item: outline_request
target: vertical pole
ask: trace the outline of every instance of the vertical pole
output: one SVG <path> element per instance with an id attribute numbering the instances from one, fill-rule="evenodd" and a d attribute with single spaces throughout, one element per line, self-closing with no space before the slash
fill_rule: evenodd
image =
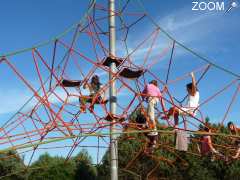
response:
<path id="1" fill-rule="evenodd" d="M 111 180 L 118 180 L 118 156 L 117 137 L 115 133 L 114 135 L 115 129 L 115 121 L 114 118 L 110 127 L 110 161 Z M 115 44 L 116 40 L 115 23 L 115 13 L 114 15 L 115 7 L 115 0 L 109 0 L 109 56 L 114 58 L 115 56 Z M 110 87 L 109 91 L 110 95 L 110 111 L 112 115 L 116 114 L 116 100 L 117 102 L 115 83 L 115 79 L 113 79 L 113 74 L 116 73 L 116 65 L 113 61 L 110 65 L 109 79 L 110 81 Z"/>

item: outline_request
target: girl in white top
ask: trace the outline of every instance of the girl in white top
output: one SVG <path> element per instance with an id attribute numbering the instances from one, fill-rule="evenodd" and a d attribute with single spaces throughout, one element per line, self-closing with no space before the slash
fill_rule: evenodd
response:
<path id="1" fill-rule="evenodd" d="M 181 107 L 177 107 L 175 106 L 169 109 L 169 110 L 166 117 L 165 118 L 169 119 L 170 116 L 174 116 L 175 126 L 179 125 L 178 124 L 179 119 L 179 115 L 186 115 L 195 116 L 197 108 L 198 108 L 199 104 L 199 102 L 200 96 L 196 86 L 196 82 L 195 77 L 193 72 L 190 74 L 192 79 L 192 83 L 187 84 L 186 86 L 188 94 L 188 98 L 186 106 Z"/>

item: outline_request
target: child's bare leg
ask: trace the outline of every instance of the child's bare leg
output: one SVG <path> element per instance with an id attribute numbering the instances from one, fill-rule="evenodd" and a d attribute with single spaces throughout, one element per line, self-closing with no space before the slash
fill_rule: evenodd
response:
<path id="1" fill-rule="evenodd" d="M 167 117 L 168 119 L 171 115 L 172 116 L 174 117 L 174 121 L 175 127 L 178 125 L 179 121 L 179 109 L 175 107 L 171 107 L 173 108 L 170 108 L 167 115 L 168 117 Z"/>
<path id="2" fill-rule="evenodd" d="M 155 129 L 156 128 L 155 115 L 155 111 L 154 106 L 155 104 L 153 99 L 151 99 L 148 104 L 148 111 L 147 109 L 148 113 L 148 114 L 151 124 L 152 127 L 151 128 Z"/>
<path id="3" fill-rule="evenodd" d="M 235 159 L 237 159 L 239 157 L 240 153 L 240 149 L 239 147 L 235 156 L 232 157 Z"/>
<path id="4" fill-rule="evenodd" d="M 179 122 L 179 110 L 177 108 L 174 112 L 174 113 L 173 117 L 174 115 L 174 119 L 175 127 L 178 126 Z"/>
<path id="5" fill-rule="evenodd" d="M 79 99 L 80 107 L 80 111 L 85 113 L 86 111 L 86 99 L 84 97 L 80 97 Z"/>

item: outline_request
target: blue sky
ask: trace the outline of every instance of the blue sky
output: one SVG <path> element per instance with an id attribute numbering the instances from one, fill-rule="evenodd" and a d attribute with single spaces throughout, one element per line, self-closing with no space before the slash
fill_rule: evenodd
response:
<path id="1" fill-rule="evenodd" d="M 230 13 L 226 14 L 222 11 L 192 11 L 192 1 L 188 0 L 184 1 L 171 0 L 162 2 L 155 0 L 150 2 L 145 0 L 143 2 L 147 11 L 160 26 L 172 35 L 175 39 L 218 64 L 240 75 L 240 64 L 238 59 L 240 50 L 239 42 L 240 38 L 239 34 L 240 30 L 239 17 L 240 19 L 240 8 L 233 9 Z M 26 0 L 19 1 L 15 0 L 2 0 L 0 14 L 1 22 L 0 45 L 0 55 L 24 48 L 31 47 L 35 44 L 48 40 L 57 35 L 73 24 L 79 21 L 86 11 L 88 5 L 88 1 L 67 0 L 36 1 Z M 0 124 L 2 124 L 17 111 L 32 94 L 26 87 L 9 69 L 5 64 L 0 64 L 0 94 L 2 97 L 0 104 Z M 173 63 L 170 75 L 170 81 L 206 64 L 201 60 L 177 45 L 174 55 Z M 235 78 L 222 71 L 212 67 L 199 85 L 200 94 L 202 102 L 222 88 Z M 237 86 L 235 85 L 230 89 L 201 108 L 201 112 L 206 116 L 210 116 L 213 122 L 221 122 Z M 11 60 L 35 88 L 39 87 L 39 83 L 31 56 L 31 51 L 10 57 Z M 131 52 L 144 38 L 153 31 L 155 27 L 149 19 L 144 18 L 140 23 L 133 27 L 129 33 L 127 40 L 128 47 Z M 160 32 L 147 63 L 151 64 L 162 50 L 167 46 L 171 45 L 172 41 L 167 38 L 162 32 Z M 161 79 L 165 80 L 170 51 L 165 56 L 156 63 L 150 70 Z M 183 80 L 175 84 L 170 84 L 169 88 L 172 95 L 180 99 L 186 94 L 185 89 L 185 84 L 190 80 L 189 76 Z M 93 49 L 91 46 L 91 41 L 85 37 L 80 37 L 78 47 L 83 53 L 92 58 L 94 57 Z M 131 58 L 134 63 L 141 65 L 151 42 L 148 42 L 134 53 Z M 232 107 L 227 117 L 226 121 L 230 120 L 238 123 L 239 112 L 238 108 L 240 104 L 238 97 Z M 123 34 L 119 33 L 117 44 L 117 56 L 127 55 L 123 49 L 123 45 L 119 38 Z M 41 53 L 51 61 L 50 57 L 53 46 L 51 44 L 41 49 Z M 75 67 L 67 69 L 67 74 L 70 78 L 75 79 L 79 78 L 79 73 Z M 131 12 L 142 12 L 137 3 L 131 2 L 126 11 Z M 119 97 L 119 103 L 125 105 L 125 98 L 132 98 L 128 91 L 122 91 Z M 52 154 L 65 154 L 70 150 L 66 148 L 57 152 L 54 150 L 48 151 Z M 90 137 L 89 140 L 85 140 L 83 144 L 87 145 L 91 144 L 96 145 L 96 139 Z M 107 82 L 107 74 L 101 70 L 97 70 L 97 73 L 102 75 L 102 81 Z M 80 65 L 88 68 L 83 68 L 83 72 L 87 73 L 91 65 L 81 61 Z M 46 79 L 48 73 L 45 67 L 41 66 L 41 72 Z M 63 56 L 65 51 L 61 47 L 57 56 L 58 60 Z M 96 163 L 96 149 L 89 150 Z M 72 32 L 62 39 L 69 43 Z M 135 18 L 128 17 L 124 17 L 125 22 L 131 22 Z M 92 118 L 87 115 L 82 115 L 82 120 Z M 46 150 L 40 150 L 37 154 L 35 159 Z M 97 1 L 101 4 L 107 5 L 105 1 Z M 107 45 L 107 39 L 103 39 L 103 42 Z M 152 77 L 146 76 L 147 80 L 151 80 Z M 66 145 L 73 142 L 65 141 Z M 103 155 L 104 151 L 103 149 L 99 156 Z M 59 89 L 58 93 L 64 96 Z M 34 102 L 28 106 L 30 109 Z M 25 125 L 31 129 L 30 124 Z M 200 77 L 199 72 L 195 76 Z M 17 131 L 22 132 L 21 127 Z M 133 86 L 132 81 L 128 83 Z M 96 109 L 99 114 L 101 110 Z M 226 5 L 229 1 L 224 1 Z"/>

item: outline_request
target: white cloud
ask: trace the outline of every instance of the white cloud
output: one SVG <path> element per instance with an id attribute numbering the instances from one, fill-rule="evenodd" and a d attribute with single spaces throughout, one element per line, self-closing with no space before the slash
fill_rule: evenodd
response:
<path id="1" fill-rule="evenodd" d="M 10 90 L 6 91 L 0 90 L 0 94 L 2 94 L 0 104 L 0 114 L 4 114 L 16 112 L 34 95 L 29 91 L 25 89 L 13 89 L 15 90 Z M 24 107 L 23 111 L 26 111 L 32 108 L 37 102 L 37 98 L 33 98 L 30 102 L 29 101 L 25 107 Z M 65 100 L 67 98 L 67 94 L 61 89 L 56 89 L 55 92 L 62 100 Z M 56 103 L 60 102 L 60 101 L 53 93 L 48 99 L 50 103 Z M 69 93 L 76 94 L 76 91 L 73 90 L 69 90 Z M 72 97 L 71 99 L 70 97 L 69 102 L 73 102 L 75 101 Z M 43 96 L 42 96 L 43 98 L 45 97 Z"/>
<path id="2" fill-rule="evenodd" d="M 208 12 L 194 13 L 188 6 L 181 9 L 178 9 L 173 11 L 164 17 L 158 17 L 154 20 L 165 30 L 172 35 L 175 39 L 191 48 L 198 49 L 205 53 L 217 48 L 213 45 L 209 44 L 206 47 L 206 42 L 215 34 L 228 27 L 223 26 L 225 20 L 222 13 L 218 12 Z M 155 28 L 150 22 L 147 27 L 147 24 L 144 29 L 141 30 L 140 34 L 131 35 L 130 40 L 128 45 L 130 50 L 134 50 L 138 43 L 142 41 L 143 37 L 147 37 Z M 160 32 L 159 36 L 152 50 L 150 57 L 154 57 L 160 53 L 165 47 L 166 49 L 167 44 L 171 44 L 171 40 L 167 36 Z M 149 44 L 146 45 L 139 48 L 132 56 L 134 63 L 141 64 L 145 56 L 149 49 Z M 174 57 L 184 55 L 188 52 L 182 48 L 177 48 L 177 50 Z M 124 53 L 119 52 L 123 55 Z M 118 49 L 121 51 L 121 48 Z"/>
<path id="3" fill-rule="evenodd" d="M 211 51 L 214 47 L 210 46 L 209 44 L 205 47 L 201 46 L 201 41 L 205 44 L 212 34 L 220 28 L 229 28 L 223 24 L 224 20 L 221 13 L 198 13 L 194 14 L 188 7 L 183 7 L 185 8 L 175 10 L 171 12 L 165 17 L 160 17 L 154 18 L 159 24 L 162 27 L 174 37 L 181 42 L 197 49 L 197 47 L 201 47 L 201 51 L 204 47 L 207 51 Z M 8 113 L 16 111 L 21 107 L 32 94 L 29 92 L 18 89 L 6 91 L 0 90 L 0 94 L 2 94 L 0 104 L 0 114 Z M 150 23 L 144 27 L 146 28 L 134 34 L 130 34 L 128 45 L 130 51 L 134 50 L 137 43 L 140 43 L 143 39 L 145 37 L 151 33 L 153 29 Z M 151 58 L 154 59 L 153 57 L 159 54 L 162 50 L 162 49 L 168 47 L 166 46 L 172 42 L 163 35 L 161 31 L 159 37 L 151 53 Z M 144 46 L 140 48 L 135 52 L 131 58 L 135 62 L 133 63 L 141 64 L 149 48 L 149 43 L 148 46 Z M 107 76 L 107 72 L 103 71 L 96 73 L 102 77 L 103 81 L 108 81 Z M 174 57 L 183 55 L 188 52 L 182 49 L 178 48 Z M 66 98 L 66 93 L 60 89 L 55 92 L 64 99 Z M 124 55 L 124 48 L 120 46 L 117 46 L 117 50 L 119 55 Z M 51 95 L 50 100 L 51 103 L 57 103 L 59 100 L 55 97 Z M 157 68 L 163 68 L 165 67 L 159 66 Z M 70 99 L 71 102 L 76 100 Z"/>
<path id="4" fill-rule="evenodd" d="M 30 91 L 17 89 L 13 89 L 15 90 L 10 90 L 6 91 L 0 90 L 0 94 L 2 94 L 0 104 L 0 115 L 3 114 L 12 113 L 16 112 L 31 98 L 33 94 L 30 93 Z M 67 93 L 62 89 L 64 88 L 56 88 L 54 92 L 57 95 L 52 94 L 48 97 L 48 101 L 52 104 L 56 104 L 61 102 L 57 96 L 61 98 L 64 101 L 67 97 Z M 70 98 L 69 96 L 68 103 L 76 103 L 80 100 L 78 100 L 79 92 L 74 88 L 67 88 L 68 93 L 72 95 L 71 96 Z M 27 111 L 34 107 L 35 104 L 36 106 L 37 100 L 38 99 L 34 98 L 24 107 L 23 111 Z M 88 95 L 89 93 L 87 89 L 82 89 L 81 87 L 81 91 L 83 95 Z M 125 96 L 129 95 L 125 92 L 122 91 L 118 93 L 118 96 Z M 109 91 L 108 87 L 105 92 L 105 98 L 108 98 L 108 93 Z M 45 97 L 44 96 L 40 94 L 43 99 Z"/>
<path id="5" fill-rule="evenodd" d="M 0 106 L 0 114 L 4 114 L 14 112 L 18 110 L 24 103 L 25 102 L 31 97 L 31 93 L 28 91 L 21 91 L 18 89 L 11 89 L 11 90 L 4 91 L 6 90 L 0 90 L 1 97 Z"/>

